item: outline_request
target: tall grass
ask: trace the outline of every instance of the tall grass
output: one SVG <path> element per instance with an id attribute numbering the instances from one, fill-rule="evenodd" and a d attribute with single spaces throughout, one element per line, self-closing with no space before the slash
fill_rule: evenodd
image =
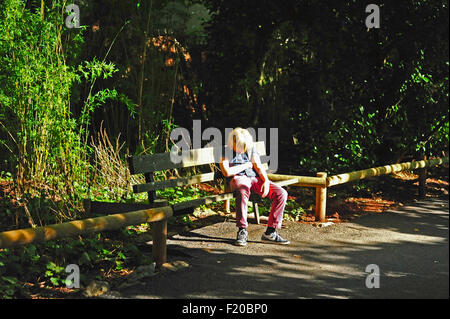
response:
<path id="1" fill-rule="evenodd" d="M 132 185 L 144 183 L 145 181 L 142 175 L 131 175 L 127 164 L 123 157 L 123 149 L 124 143 L 120 144 L 120 137 L 119 135 L 113 143 L 109 138 L 105 129 L 101 126 L 96 138 L 92 137 L 91 141 L 91 145 L 94 152 L 94 172 L 92 180 L 91 189 L 94 193 L 93 198 L 99 197 L 114 201 L 120 201 L 129 199 L 132 194 Z"/>

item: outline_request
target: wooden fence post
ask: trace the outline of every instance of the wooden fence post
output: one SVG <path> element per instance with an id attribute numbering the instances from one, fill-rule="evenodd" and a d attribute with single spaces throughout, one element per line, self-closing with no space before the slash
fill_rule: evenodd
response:
<path id="1" fill-rule="evenodd" d="M 160 269 L 163 264 L 167 262 L 167 219 L 151 223 L 152 239 L 152 258 L 156 265 L 156 269 Z M 153 205 L 157 207 L 160 206 L 164 206 L 168 204 L 167 200 L 163 199 L 153 199 Z M 150 193 L 149 196 L 150 199 Z"/>
<path id="2" fill-rule="evenodd" d="M 152 248 L 152 254 L 153 260 L 156 264 L 156 269 L 160 269 L 162 265 L 166 262 L 167 254 L 167 219 L 165 219 L 160 221 L 152 223 L 151 230 L 152 228 L 152 235 L 153 239 Z"/>
<path id="3" fill-rule="evenodd" d="M 228 199 L 224 201 L 224 208 L 226 213 L 230 213 L 230 199 Z"/>
<path id="4" fill-rule="evenodd" d="M 316 221 L 319 221 L 324 222 L 326 218 L 326 207 L 327 187 L 325 186 L 323 187 L 316 187 L 316 200 L 315 213 L 315 217 Z M 323 178 L 327 179 L 327 173 L 325 172 L 318 172 L 316 177 Z"/>
<path id="5" fill-rule="evenodd" d="M 424 167 L 423 167 L 418 170 L 419 172 L 419 198 L 424 199 L 426 196 L 426 183 L 427 169 Z M 425 156 L 423 156 L 423 159 L 425 160 L 428 158 Z"/>

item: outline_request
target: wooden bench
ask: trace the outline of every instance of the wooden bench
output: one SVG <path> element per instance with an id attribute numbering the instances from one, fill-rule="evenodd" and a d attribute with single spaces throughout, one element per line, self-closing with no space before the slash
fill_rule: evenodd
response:
<path id="1" fill-rule="evenodd" d="M 225 201 L 225 207 L 229 212 L 229 202 L 235 195 L 226 186 L 223 193 L 185 201 L 169 205 L 167 200 L 156 197 L 156 191 L 175 187 L 217 181 L 224 178 L 218 166 L 221 156 L 224 152 L 225 147 L 195 149 L 191 150 L 182 156 L 182 160 L 178 163 L 171 162 L 170 153 L 163 153 L 148 155 L 133 156 L 128 158 L 130 174 L 143 174 L 145 178 L 145 183 L 132 185 L 133 193 L 148 193 L 148 203 L 119 203 L 89 202 L 87 210 L 93 213 L 109 214 L 114 213 L 121 213 L 143 209 L 166 206 L 171 206 L 174 216 L 192 213 L 195 207 L 220 201 Z M 157 267 L 160 267 L 166 260 L 167 218 L 151 224 L 153 240 L 152 254 Z M 255 145 L 261 157 L 261 161 L 267 170 L 268 166 L 265 146 L 265 142 L 256 142 Z M 256 223 L 259 223 L 259 215 L 258 202 L 261 198 L 256 194 L 252 194 L 250 201 L 253 206 Z M 176 169 L 178 177 L 168 179 L 156 179 L 154 175 L 165 175 L 157 173 Z M 298 183 L 298 179 L 294 178 L 275 182 L 282 187 Z M 193 171 L 199 171 L 193 175 Z"/>

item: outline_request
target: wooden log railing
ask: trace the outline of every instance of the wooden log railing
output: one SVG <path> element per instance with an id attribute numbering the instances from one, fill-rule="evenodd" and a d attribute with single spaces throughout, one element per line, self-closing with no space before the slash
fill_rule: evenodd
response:
<path id="1" fill-rule="evenodd" d="M 316 221 L 324 222 L 326 219 L 326 206 L 327 188 L 330 187 L 371 177 L 394 173 L 409 170 L 419 169 L 419 194 L 424 197 L 426 178 L 425 176 L 427 167 L 432 167 L 448 163 L 450 158 L 446 157 L 444 158 L 439 158 L 426 160 L 407 162 L 398 164 L 394 164 L 378 167 L 361 170 L 348 173 L 340 174 L 327 177 L 327 172 L 321 172 L 317 173 L 317 177 L 297 176 L 292 175 L 268 174 L 269 179 L 273 181 L 279 181 L 297 178 L 299 182 L 290 186 L 294 186 L 312 187 L 316 188 L 315 215 Z"/>
<path id="2" fill-rule="evenodd" d="M 440 165 L 448 162 L 448 157 L 441 159 L 442 158 L 409 162 L 397 164 L 393 164 L 389 165 L 361 170 L 343 174 L 335 175 L 327 178 L 327 187 L 333 186 L 349 182 L 366 178 L 376 176 L 394 173 L 403 171 L 408 170 L 412 170 Z"/>
<path id="3" fill-rule="evenodd" d="M 37 242 L 41 242 L 66 237 L 109 230 L 114 230 L 124 226 L 135 225 L 147 222 L 153 222 L 155 227 L 153 227 L 154 231 L 153 255 L 158 267 L 166 258 L 165 243 L 167 231 L 167 218 L 173 215 L 173 209 L 170 205 L 160 207 L 148 208 L 135 211 L 73 221 L 46 226 L 0 232 L 0 249 Z M 361 170 L 327 177 L 327 172 L 319 172 L 316 177 L 275 174 L 268 174 L 269 179 L 275 182 L 285 182 L 289 186 L 312 187 L 316 188 L 316 199 L 315 216 L 318 221 L 326 221 L 326 204 L 327 188 L 346 183 L 370 177 L 410 170 L 420 169 L 421 174 L 425 173 L 425 168 L 441 165 L 449 162 L 449 157 L 395 164 Z M 425 179 L 422 175 L 419 179 L 419 187 L 424 188 Z"/>
<path id="4" fill-rule="evenodd" d="M 165 243 L 167 231 L 165 222 L 167 218 L 173 215 L 172 207 L 168 206 L 144 209 L 126 213 L 115 214 L 81 220 L 77 220 L 58 224 L 33 228 L 22 229 L 0 232 L 0 248 L 6 248 L 33 243 L 46 241 L 73 236 L 103 231 L 115 230 L 125 226 L 136 225 L 148 222 L 154 224 L 153 231 L 153 257 L 158 267 L 165 259 Z"/>

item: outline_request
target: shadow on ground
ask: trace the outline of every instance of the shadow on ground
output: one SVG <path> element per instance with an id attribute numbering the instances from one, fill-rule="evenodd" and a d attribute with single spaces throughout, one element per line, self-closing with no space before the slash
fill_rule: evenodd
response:
<path id="1" fill-rule="evenodd" d="M 249 243 L 245 248 L 232 245 L 236 232 L 234 221 L 225 218 L 213 224 L 172 237 L 169 241 L 168 261 L 183 260 L 189 263 L 190 267 L 175 273 L 169 272 L 119 292 L 123 298 L 325 298 L 449 298 L 448 255 L 448 200 L 429 199 L 405 205 L 396 211 L 389 211 L 379 214 L 368 214 L 350 222 L 317 229 L 310 224 L 287 222 L 281 233 L 291 240 L 292 244 L 288 246 L 265 245 L 259 241 L 264 225 L 249 225 Z M 374 263 L 379 269 L 379 288 L 367 289 L 366 280 L 373 273 L 366 272 L 366 267 Z"/>

